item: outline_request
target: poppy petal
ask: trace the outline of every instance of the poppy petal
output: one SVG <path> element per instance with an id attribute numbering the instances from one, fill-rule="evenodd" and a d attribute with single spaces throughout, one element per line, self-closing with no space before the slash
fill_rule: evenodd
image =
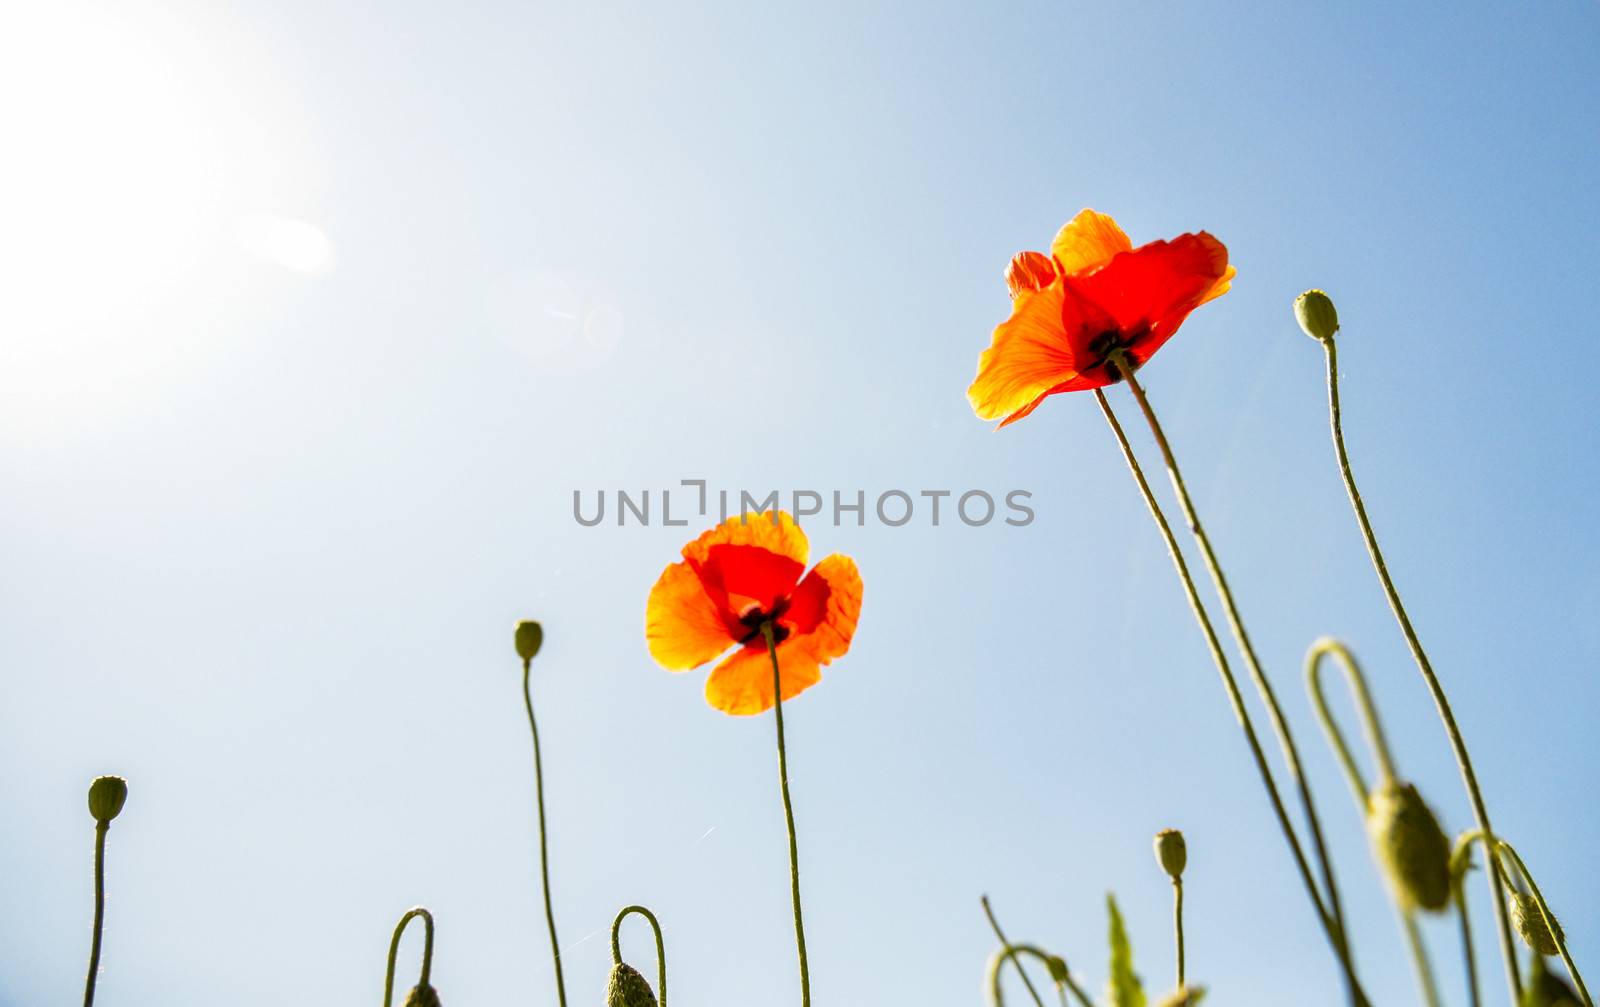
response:
<path id="1" fill-rule="evenodd" d="M 1115 257 L 1110 263 L 1090 273 L 1069 277 L 1065 282 L 1079 295 L 1104 309 L 1124 333 L 1135 337 L 1131 350 L 1141 364 L 1175 333 L 1189 313 L 1204 301 L 1225 292 L 1231 281 L 1226 246 L 1206 232 L 1182 235 L 1170 241 L 1155 241 Z"/>
<path id="2" fill-rule="evenodd" d="M 1056 279 L 1057 271 L 1054 260 L 1049 256 L 1033 251 L 1024 251 L 1014 256 L 1006 269 L 1006 281 L 1011 294 L 1015 298 L 1021 291 L 1036 291 L 1047 286 Z"/>
<path id="3" fill-rule="evenodd" d="M 1060 280 L 1038 291 L 1021 290 L 1014 299 L 1011 317 L 994 330 L 991 347 L 981 354 L 977 375 L 966 395 L 979 419 L 1002 419 L 1025 408 L 1047 390 L 1075 375 L 1074 357 L 1063 322 L 1064 288 Z"/>
<path id="4" fill-rule="evenodd" d="M 788 513 L 768 511 L 731 518 L 700 536 L 682 550 L 686 560 L 698 575 L 731 634 L 738 640 L 748 633 L 748 627 L 741 627 L 740 619 L 752 610 L 771 611 L 795 586 L 804 571 L 809 546 L 803 532 Z"/>
<path id="5" fill-rule="evenodd" d="M 704 695 L 711 706 L 729 715 L 746 716 L 762 713 L 774 705 L 773 675 L 769 655 L 763 642 L 739 648 L 715 667 L 708 677 Z M 788 701 L 821 680 L 819 662 L 795 642 L 784 640 L 777 647 L 783 700 Z"/>
<path id="6" fill-rule="evenodd" d="M 858 568 L 850 557 L 834 553 L 821 561 L 800 583 L 791 596 L 790 607 L 778 622 L 790 631 L 790 638 L 824 666 L 848 651 L 861 611 L 863 587 Z"/>
<path id="7" fill-rule="evenodd" d="M 701 579 L 689 563 L 681 562 L 667 566 L 652 589 L 647 603 L 646 636 L 651 656 L 664 668 L 674 671 L 684 671 L 701 665 L 719 656 L 738 641 L 730 632 L 719 608 L 707 591 Z"/>
<path id="8" fill-rule="evenodd" d="M 1072 275 L 1095 269 L 1108 263 L 1117 255 L 1132 250 L 1131 241 L 1111 216 L 1089 209 L 1084 209 L 1060 229 L 1052 244 L 1052 253 L 1063 274 Z"/>

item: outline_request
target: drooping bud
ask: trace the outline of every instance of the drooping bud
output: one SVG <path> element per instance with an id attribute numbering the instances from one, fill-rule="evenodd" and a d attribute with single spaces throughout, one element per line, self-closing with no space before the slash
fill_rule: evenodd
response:
<path id="1" fill-rule="evenodd" d="M 1164 829 L 1157 833 L 1154 840 L 1154 848 L 1157 860 L 1164 871 L 1175 881 L 1180 880 L 1186 866 L 1187 858 L 1186 843 L 1181 831 L 1174 829 Z"/>
<path id="2" fill-rule="evenodd" d="M 1335 306 L 1327 294 L 1317 288 L 1306 291 L 1297 297 L 1294 303 L 1294 311 L 1299 324 L 1306 334 L 1322 343 L 1331 340 L 1339 327 Z"/>
<path id="3" fill-rule="evenodd" d="M 1552 915 L 1548 926 L 1537 901 L 1532 896 L 1512 891 L 1509 902 L 1512 922 L 1526 944 L 1541 955 L 1550 956 L 1559 954 L 1558 941 L 1565 936 L 1559 923 Z"/>
<path id="4" fill-rule="evenodd" d="M 1051 257 L 1035 251 L 1024 251 L 1014 256 L 1006 269 L 1006 279 L 1008 287 L 1013 298 L 1023 291 L 1036 291 L 1048 286 L 1056 279 L 1057 274 L 1055 264 Z"/>
<path id="5" fill-rule="evenodd" d="M 1052 954 L 1046 956 L 1046 963 L 1049 974 L 1053 983 L 1060 984 L 1066 983 L 1070 978 L 1070 974 L 1067 964 L 1063 958 Z"/>
<path id="6" fill-rule="evenodd" d="M 437 992 L 430 984 L 419 984 L 411 989 L 407 995 L 404 1007 L 440 1007 L 440 1002 Z"/>
<path id="7" fill-rule="evenodd" d="M 1374 789 L 1368 801 L 1367 826 L 1376 856 L 1382 866 L 1397 900 L 1404 906 L 1438 912 L 1447 908 L 1451 894 L 1450 845 L 1437 820 L 1413 785 L 1387 780 Z"/>
<path id="8" fill-rule="evenodd" d="M 88 792 L 88 808 L 98 824 L 105 825 L 117 817 L 124 805 L 127 795 L 127 786 L 124 779 L 114 776 L 102 776 L 93 781 Z"/>
<path id="9" fill-rule="evenodd" d="M 516 651 L 519 657 L 525 662 L 531 661 L 541 648 L 543 637 L 542 627 L 537 621 L 525 620 L 517 624 L 514 638 Z"/>
<path id="10" fill-rule="evenodd" d="M 1205 994 L 1205 987 L 1189 987 L 1185 986 L 1168 994 L 1157 1002 L 1156 1007 L 1196 1007 L 1201 1001 Z"/>
<path id="11" fill-rule="evenodd" d="M 657 1007 L 657 999 L 649 984 L 637 970 L 624 963 L 617 963 L 611 971 L 606 990 L 606 1007 Z"/>

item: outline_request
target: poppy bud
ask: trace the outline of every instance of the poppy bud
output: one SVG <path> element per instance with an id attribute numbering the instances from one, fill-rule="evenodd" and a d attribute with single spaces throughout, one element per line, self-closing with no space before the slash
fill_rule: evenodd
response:
<path id="1" fill-rule="evenodd" d="M 1189 987 L 1185 986 L 1168 994 L 1158 1001 L 1156 1007 L 1197 1007 L 1206 993 L 1204 987 Z"/>
<path id="2" fill-rule="evenodd" d="M 88 808 L 98 824 L 105 825 L 118 816 L 124 805 L 127 794 L 127 786 L 124 779 L 114 776 L 102 776 L 93 781 L 88 792 Z"/>
<path id="3" fill-rule="evenodd" d="M 1322 343 L 1331 340 L 1339 327 L 1335 306 L 1329 297 L 1320 289 L 1310 289 L 1298 296 L 1294 303 L 1294 311 L 1299 324 L 1306 334 Z"/>
<path id="4" fill-rule="evenodd" d="M 517 624 L 514 637 L 516 651 L 520 658 L 525 662 L 531 661 L 541 648 L 543 636 L 542 627 L 537 621 L 525 620 Z"/>
<path id="5" fill-rule="evenodd" d="M 1054 955 L 1048 955 L 1045 960 L 1049 974 L 1053 983 L 1060 984 L 1067 982 L 1070 976 L 1067 964 L 1061 957 Z"/>
<path id="6" fill-rule="evenodd" d="M 1186 866 L 1187 857 L 1185 840 L 1181 832 L 1175 829 L 1164 829 L 1157 833 L 1154 840 L 1154 849 L 1158 862 L 1165 872 L 1175 881 L 1180 880 Z"/>
<path id="7" fill-rule="evenodd" d="M 1552 956 L 1559 953 L 1558 942 L 1565 936 L 1559 922 L 1552 917 L 1547 924 L 1537 901 L 1532 896 L 1513 891 L 1509 899 L 1512 922 L 1526 944 L 1541 955 Z"/>
<path id="8" fill-rule="evenodd" d="M 440 1001 L 437 993 L 431 985 L 425 984 L 419 984 L 411 989 L 407 995 L 404 1007 L 440 1007 Z"/>
<path id="9" fill-rule="evenodd" d="M 1414 786 L 1389 780 L 1381 783 L 1372 793 L 1368 801 L 1367 825 L 1377 858 L 1385 871 L 1398 901 L 1403 905 L 1437 912 L 1447 908 L 1451 892 L 1449 841 Z"/>
<path id="10" fill-rule="evenodd" d="M 606 1007 L 657 1007 L 657 1000 L 648 983 L 638 971 L 626 964 L 618 963 L 613 967 L 608 981 L 606 993 Z"/>

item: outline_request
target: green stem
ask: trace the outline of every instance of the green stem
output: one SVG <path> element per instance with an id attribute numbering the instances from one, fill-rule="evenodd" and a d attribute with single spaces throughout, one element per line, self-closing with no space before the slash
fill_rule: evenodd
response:
<path id="1" fill-rule="evenodd" d="M 401 918 L 394 929 L 388 954 L 385 983 L 384 1007 L 391 1007 L 398 949 L 405 930 L 412 919 L 420 917 L 424 922 L 424 946 L 420 977 L 417 986 L 426 988 L 430 984 L 434 934 L 434 923 L 432 915 L 425 907 L 417 906 L 406 912 Z"/>
<path id="2" fill-rule="evenodd" d="M 539 834 L 540 864 L 544 908 L 550 939 L 552 957 L 560 1007 L 566 1007 L 563 972 L 550 888 L 547 831 L 542 776 L 542 764 L 538 731 L 531 699 L 530 680 L 531 658 L 523 661 L 523 690 L 528 721 L 532 738 Z"/>
<path id="3" fill-rule="evenodd" d="M 1538 907 L 1543 921 L 1555 942 L 1561 959 L 1584 1001 L 1585 1007 L 1594 1007 L 1593 1002 L 1582 978 L 1569 952 L 1564 934 L 1557 927 L 1555 918 L 1537 884 L 1520 856 L 1508 842 L 1499 839 L 1499 848 L 1513 863 Z"/>
<path id="4" fill-rule="evenodd" d="M 1174 878 L 1172 882 L 1174 890 L 1174 919 L 1176 950 L 1176 968 L 1177 988 L 1182 989 L 1186 986 L 1185 971 L 1185 947 L 1183 921 L 1183 885 L 1180 878 Z"/>
<path id="5" fill-rule="evenodd" d="M 1464 964 L 1470 1007 L 1481 1007 L 1481 1000 L 1472 931 L 1462 879 L 1453 877 L 1452 884 L 1459 917 Z"/>
<path id="6" fill-rule="evenodd" d="M 1321 660 L 1331 655 L 1341 667 L 1363 723 L 1363 728 L 1377 764 L 1380 783 L 1396 780 L 1393 757 L 1362 671 L 1354 656 L 1342 642 L 1325 636 L 1314 642 L 1305 659 L 1305 672 L 1308 692 L 1321 725 L 1342 766 L 1358 807 L 1364 816 L 1369 806 L 1369 788 L 1336 721 L 1330 712 L 1321 683 Z"/>
<path id="7" fill-rule="evenodd" d="M 802 993 L 802 1007 L 810 1007 L 810 982 L 801 901 L 797 840 L 788 775 L 782 702 L 782 686 L 773 625 L 770 619 L 762 622 L 761 629 L 769 654 L 773 671 L 774 704 L 781 790 L 787 828 L 792 900 Z"/>
<path id="8" fill-rule="evenodd" d="M 1401 922 L 1420 990 L 1428 1007 L 1439 1007 L 1440 999 L 1427 950 L 1413 912 L 1409 910 L 1401 910 Z"/>
<path id="9" fill-rule="evenodd" d="M 104 858 L 106 838 L 110 821 L 101 821 L 96 823 L 96 836 L 94 862 L 95 904 L 90 958 L 84 996 L 84 1007 L 92 1007 L 97 983 L 101 953 L 105 903 L 104 878 Z"/>
<path id="10" fill-rule="evenodd" d="M 1343 433 L 1338 388 L 1337 348 L 1332 338 L 1322 341 L 1326 354 L 1330 424 L 1339 469 L 1370 558 L 1388 602 L 1436 706 L 1450 743 L 1479 828 L 1488 836 L 1494 836 L 1489 817 L 1469 755 L 1445 693 L 1424 651 L 1391 577 L 1352 473 Z M 1520 1003 L 1521 983 L 1511 932 L 1502 880 L 1497 870 L 1487 870 L 1488 879 L 1512 1003 Z"/>
<path id="11" fill-rule="evenodd" d="M 1120 448 L 1136 484 L 1162 536 L 1187 599 L 1220 675 L 1231 707 L 1244 735 L 1282 833 L 1292 853 L 1304 887 L 1342 967 L 1353 1002 L 1362 1007 L 1370 1003 L 1360 985 L 1347 949 L 1342 927 L 1329 915 L 1286 809 L 1240 690 L 1210 618 L 1203 605 L 1195 582 L 1169 523 L 1147 480 L 1122 427 L 1103 392 L 1096 388 L 1095 396 Z M 1307 798 L 1302 775 L 1295 771 L 1302 784 L 1302 800 Z M 1331 872 L 1324 870 L 1325 880 Z"/>
<path id="12" fill-rule="evenodd" d="M 1212 583 L 1223 605 L 1226 620 L 1255 687 L 1268 712 L 1268 716 L 1296 786 L 1321 871 L 1331 929 L 1331 937 L 1352 978 L 1354 973 L 1347 928 L 1331 859 L 1309 783 L 1303 771 L 1300 753 L 1279 701 L 1261 665 L 1215 551 L 1201 523 L 1170 444 L 1129 359 L 1124 354 L 1118 358 L 1119 368 L 1147 423 L 1161 453 L 1187 525 L 1200 551 Z"/>
<path id="13" fill-rule="evenodd" d="M 1016 959 L 1026 954 L 1041 963 L 1050 971 L 1051 955 L 1036 946 L 1020 944 L 1000 947 L 990 957 L 986 970 L 986 988 L 988 992 L 990 1007 L 1004 1007 L 1004 1000 L 999 971 L 1006 960 L 1011 960 L 1019 970 L 1023 967 Z M 1069 990 L 1083 1007 L 1094 1007 L 1093 1003 L 1067 972 L 1056 985 L 1059 998 L 1063 1004 L 1067 1003 L 1066 995 Z"/>
<path id="14" fill-rule="evenodd" d="M 1043 1000 L 1016 954 L 1026 946 L 1015 946 L 1008 941 L 993 911 L 987 895 L 983 895 L 980 900 L 981 905 L 988 921 L 1001 946 L 1001 954 L 1010 960 L 1037 1007 L 1044 1007 Z M 997 962 L 990 975 L 990 991 L 997 1005 L 1001 1003 L 1000 997 L 999 970 Z M 1048 964 L 1047 956 L 1039 955 Z"/>
<path id="15" fill-rule="evenodd" d="M 667 1007 L 667 987 L 666 962 L 662 929 L 655 915 L 646 907 L 639 905 L 632 905 L 622 909 L 614 919 L 611 932 L 611 945 L 613 964 L 618 965 L 622 964 L 620 941 L 620 927 L 625 918 L 631 914 L 641 915 L 649 922 L 654 934 L 658 964 L 658 985 L 659 1007 Z"/>
<path id="16" fill-rule="evenodd" d="M 1360 665 L 1346 646 L 1335 639 L 1323 637 L 1314 643 L 1306 658 L 1307 689 L 1322 727 L 1341 764 L 1360 813 L 1365 817 L 1370 807 L 1370 790 L 1328 705 L 1321 683 L 1321 660 L 1331 655 L 1341 667 L 1358 710 L 1377 768 L 1380 785 L 1394 782 L 1397 777 L 1392 753 Z M 1439 997 L 1429 957 L 1413 912 L 1397 903 L 1402 930 L 1425 1003 L 1432 1007 L 1438 1007 Z"/>

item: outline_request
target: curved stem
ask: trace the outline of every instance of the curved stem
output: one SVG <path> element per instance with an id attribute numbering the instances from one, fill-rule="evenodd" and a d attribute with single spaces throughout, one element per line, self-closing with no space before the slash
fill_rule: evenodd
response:
<path id="1" fill-rule="evenodd" d="M 1321 684 L 1321 660 L 1331 655 L 1341 667 L 1363 723 L 1363 728 L 1377 764 L 1380 783 L 1396 780 L 1393 757 L 1362 671 L 1354 656 L 1342 642 L 1325 636 L 1314 642 L 1305 659 L 1305 672 L 1308 692 L 1321 725 L 1343 768 L 1359 808 L 1364 814 L 1368 808 L 1370 791 L 1337 723 L 1330 711 Z"/>
<path id="2" fill-rule="evenodd" d="M 1176 985 L 1179 990 L 1186 986 L 1185 973 L 1185 947 L 1183 921 L 1183 886 L 1181 878 L 1174 878 L 1172 882 L 1174 890 L 1174 920 L 1176 951 Z"/>
<path id="3" fill-rule="evenodd" d="M 392 1001 L 397 954 L 400 942 L 405 930 L 412 919 L 420 917 L 424 922 L 424 946 L 420 977 L 417 986 L 426 987 L 430 984 L 434 934 L 434 921 L 431 913 L 425 907 L 417 906 L 406 912 L 401 918 L 394 929 L 388 954 L 385 983 L 384 1007 L 390 1007 Z"/>
<path id="4" fill-rule="evenodd" d="M 1042 998 L 1017 956 L 1026 946 L 1014 946 L 1007 940 L 993 911 L 987 895 L 980 897 L 981 906 L 992 929 L 1001 945 L 1000 954 L 1011 961 L 1016 971 L 1037 1007 L 1044 1007 Z M 991 996 L 995 998 L 995 1004 L 1001 1004 L 998 961 L 991 972 L 990 983 Z M 1039 957 L 1048 964 L 1048 957 L 1040 953 Z"/>
<path id="5" fill-rule="evenodd" d="M 1555 918 L 1540 890 L 1522 859 L 1509 843 L 1502 839 L 1498 841 L 1499 848 L 1513 863 L 1539 909 L 1543 921 L 1555 942 L 1561 959 L 1584 1001 L 1585 1007 L 1594 1007 L 1590 994 L 1570 955 L 1564 935 L 1557 926 Z"/>
<path id="6" fill-rule="evenodd" d="M 630 905 L 620 910 L 613 922 L 611 933 L 611 945 L 613 964 L 618 965 L 622 964 L 620 941 L 620 927 L 625 918 L 631 914 L 641 915 L 647 920 L 654 934 L 658 964 L 658 985 L 659 1007 L 667 1007 L 666 982 L 666 962 L 662 929 L 655 915 L 646 907 L 639 905 Z"/>
<path id="7" fill-rule="evenodd" d="M 528 721 L 532 738 L 539 834 L 540 864 L 544 908 L 550 939 L 559 1006 L 566 1007 L 563 971 L 550 890 L 547 831 L 542 778 L 542 764 L 538 731 L 533 708 L 529 681 L 531 658 L 523 661 L 523 690 Z"/>
<path id="8" fill-rule="evenodd" d="M 796 832 L 788 776 L 782 701 L 782 685 L 772 621 L 762 621 L 761 631 L 767 647 L 773 671 L 774 702 L 781 791 L 787 828 L 793 911 L 801 981 L 802 1007 L 810 1007 L 810 982 L 801 901 Z"/>
<path id="9" fill-rule="evenodd" d="M 1142 470 L 1121 425 L 1102 391 L 1096 388 L 1095 396 L 1120 448 L 1136 484 L 1162 536 L 1187 599 L 1220 675 L 1231 707 L 1244 735 L 1279 825 L 1293 856 L 1303 884 L 1344 972 L 1352 1000 L 1359 1005 L 1370 1004 L 1355 973 L 1342 927 L 1324 903 L 1297 835 L 1291 822 L 1236 680 L 1171 527 Z M 1300 783 L 1302 799 L 1310 809 L 1309 795 L 1295 757 L 1291 770 Z M 1331 881 L 1331 871 L 1324 856 L 1324 878 Z"/>
<path id="10" fill-rule="evenodd" d="M 1389 605 L 1399 625 L 1408 647 L 1433 699 L 1445 729 L 1472 807 L 1477 826 L 1487 835 L 1494 836 L 1489 817 L 1469 755 L 1445 693 L 1424 651 L 1391 577 L 1352 473 L 1343 433 L 1338 388 L 1337 348 L 1334 339 L 1322 340 L 1326 354 L 1330 423 L 1338 466 L 1370 558 Z M 1502 880 L 1497 870 L 1488 870 L 1487 874 L 1512 1003 L 1520 1003 L 1521 983 L 1511 932 Z"/>
<path id="11" fill-rule="evenodd" d="M 1007 959 L 1011 960 L 1019 970 L 1023 967 L 1017 960 L 1021 955 L 1029 955 L 1049 969 L 1051 957 L 1048 953 L 1033 945 L 1019 945 L 1001 946 L 991 955 L 986 968 L 986 986 L 991 1007 L 1004 1007 L 1004 998 L 1000 978 L 1001 967 Z M 1083 1007 L 1094 1007 L 1092 1002 L 1068 973 L 1056 984 L 1058 995 L 1064 1005 L 1067 1001 L 1066 995 L 1069 990 Z"/>
<path id="12" fill-rule="evenodd" d="M 1229 584 L 1188 491 L 1171 446 L 1142 386 L 1125 356 L 1119 357 L 1120 369 L 1145 418 L 1164 460 L 1170 479 L 1191 534 L 1199 548 L 1213 585 L 1223 605 L 1225 617 L 1255 687 L 1264 705 L 1298 792 L 1320 868 L 1327 899 L 1327 909 L 1340 953 L 1354 971 L 1348 944 L 1348 935 L 1333 867 L 1309 783 L 1303 772 L 1299 751 L 1281 706 L 1265 673 L 1243 622 Z"/>
<path id="13" fill-rule="evenodd" d="M 1440 1000 L 1430 960 L 1414 913 L 1408 910 L 1401 910 L 1401 922 L 1420 990 L 1427 1007 L 1439 1007 Z"/>
<path id="14" fill-rule="evenodd" d="M 104 878 L 104 858 L 106 838 L 110 821 L 99 821 L 96 825 L 96 835 L 94 861 L 95 905 L 93 923 L 91 950 L 84 994 L 84 1007 L 92 1007 L 97 983 L 101 953 L 105 903 Z"/>

